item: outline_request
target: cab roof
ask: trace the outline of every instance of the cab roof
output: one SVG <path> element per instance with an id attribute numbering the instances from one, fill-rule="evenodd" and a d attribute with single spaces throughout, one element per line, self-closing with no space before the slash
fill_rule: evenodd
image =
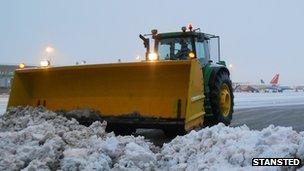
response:
<path id="1" fill-rule="evenodd" d="M 154 38 L 162 39 L 163 38 L 168 38 L 179 37 L 183 37 L 194 36 L 195 37 L 199 35 L 204 37 L 207 38 L 217 37 L 217 36 L 205 33 L 193 31 L 188 31 L 184 32 L 180 31 L 181 32 L 174 32 L 160 33 L 154 36 Z"/>

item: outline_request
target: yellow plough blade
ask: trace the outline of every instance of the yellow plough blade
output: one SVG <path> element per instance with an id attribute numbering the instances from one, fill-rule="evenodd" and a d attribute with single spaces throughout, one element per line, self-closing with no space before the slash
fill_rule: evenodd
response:
<path id="1" fill-rule="evenodd" d="M 170 61 L 148 62 L 105 64 L 57 67 L 24 69 L 15 71 L 8 107 L 15 106 L 38 106 L 42 105 L 51 110 L 70 110 L 88 108 L 99 111 L 104 116 L 119 116 L 137 112 L 143 117 L 166 118 L 173 119 L 187 117 L 186 122 L 190 122 L 204 114 L 203 103 L 203 82 L 202 73 L 198 61 L 194 60 L 190 61 Z"/>

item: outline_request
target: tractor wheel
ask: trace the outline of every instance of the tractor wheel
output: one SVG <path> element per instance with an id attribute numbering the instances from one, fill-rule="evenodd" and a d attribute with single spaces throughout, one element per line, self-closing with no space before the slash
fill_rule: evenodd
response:
<path id="1" fill-rule="evenodd" d="M 212 109 L 213 116 L 211 120 L 212 125 L 218 124 L 220 122 L 224 123 L 225 125 L 229 125 L 232 119 L 232 116 L 234 103 L 233 99 L 234 97 L 232 89 L 232 85 L 231 81 L 227 72 L 221 72 L 219 73 L 218 73 L 213 87 L 210 87 L 211 90 L 210 93 L 211 111 Z"/>

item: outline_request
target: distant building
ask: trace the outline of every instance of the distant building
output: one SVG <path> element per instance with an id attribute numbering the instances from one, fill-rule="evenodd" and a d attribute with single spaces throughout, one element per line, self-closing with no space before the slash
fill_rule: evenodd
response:
<path id="1" fill-rule="evenodd" d="M 19 67 L 16 65 L 0 65 L 0 94 L 7 93 L 9 92 L 11 84 L 11 79 L 12 81 L 14 71 Z"/>

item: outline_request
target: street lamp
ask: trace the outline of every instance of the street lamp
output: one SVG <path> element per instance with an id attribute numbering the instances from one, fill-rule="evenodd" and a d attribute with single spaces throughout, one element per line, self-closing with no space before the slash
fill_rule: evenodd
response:
<path id="1" fill-rule="evenodd" d="M 45 49 L 46 54 L 47 52 L 46 59 L 42 60 L 41 59 L 40 66 L 43 67 L 47 67 L 51 65 L 51 60 L 52 62 L 51 57 L 51 53 L 55 52 L 54 51 L 54 48 L 50 46 L 47 46 Z"/>
<path id="2" fill-rule="evenodd" d="M 46 52 L 48 53 L 52 53 L 54 50 L 54 48 L 50 46 L 47 46 L 45 49 Z"/>

